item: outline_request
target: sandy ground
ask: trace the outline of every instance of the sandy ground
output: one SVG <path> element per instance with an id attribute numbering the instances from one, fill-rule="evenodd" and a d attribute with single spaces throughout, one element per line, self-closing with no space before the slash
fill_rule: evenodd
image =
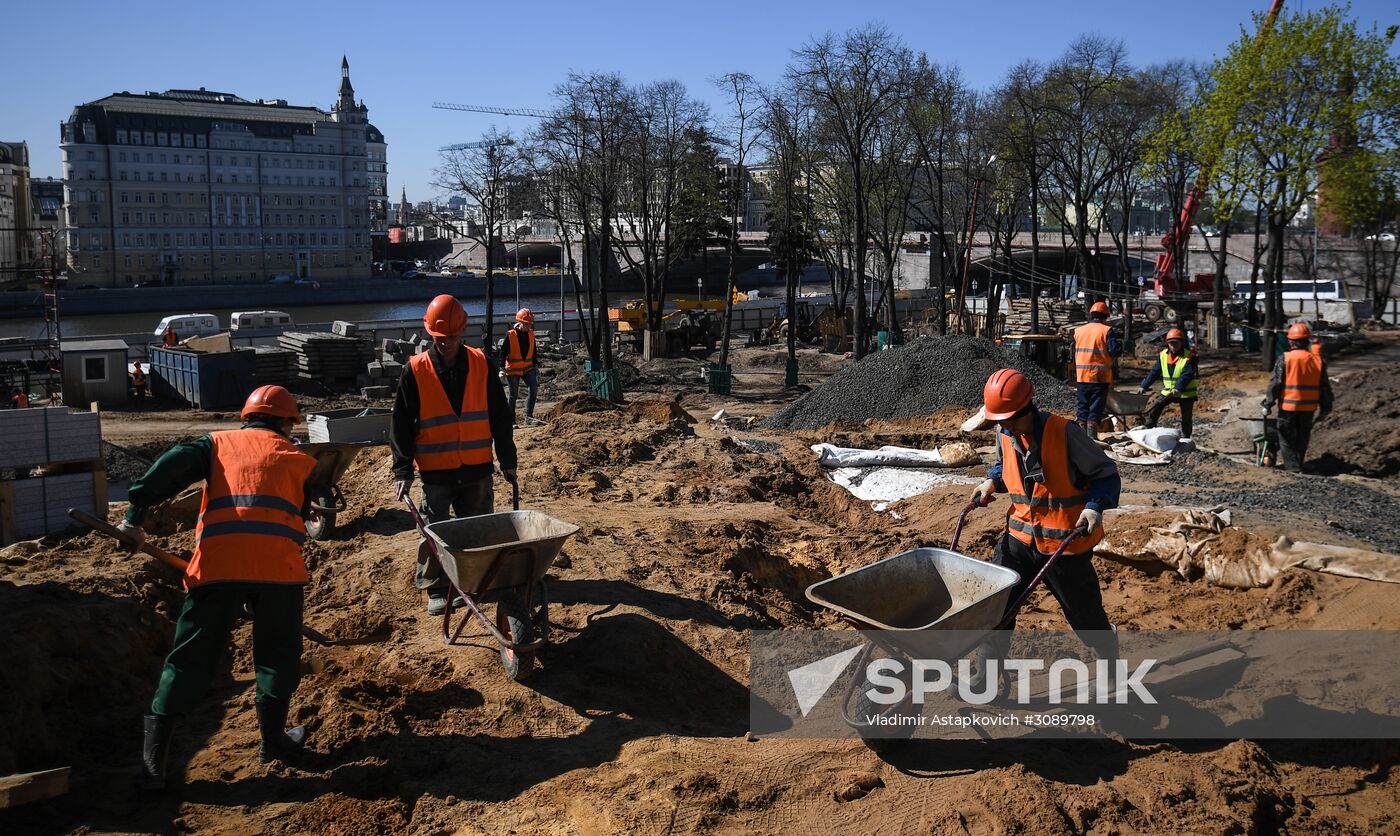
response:
<path id="1" fill-rule="evenodd" d="M 173 760 L 185 766 L 182 786 L 160 797 L 134 793 L 142 712 L 151 695 L 181 597 L 176 576 L 152 560 L 122 556 L 95 534 L 22 544 L 0 552 L 0 624 L 9 636 L 0 651 L 0 773 L 74 765 L 74 789 L 63 799 L 0 813 L 0 832 L 539 833 L 1139 833 L 1394 832 L 1400 825 L 1396 742 L 1205 741 L 1143 744 L 1115 740 L 917 743 L 883 759 L 856 741 L 747 741 L 748 629 L 839 626 L 801 597 L 806 584 L 877 558 L 947 538 L 966 489 L 937 489 L 880 515 L 824 479 L 804 446 L 815 441 L 930 446 L 956 439 L 962 413 L 846 425 L 819 432 L 778 435 L 715 428 L 703 420 L 722 407 L 736 415 L 763 415 L 783 399 L 780 366 L 756 352 L 740 352 L 733 399 L 677 391 L 696 363 L 668 360 L 626 410 L 559 411 L 548 426 L 518 430 L 525 505 L 581 526 L 566 548 L 571 565 L 550 572 L 552 636 L 532 677 L 519 684 L 506 678 L 489 635 L 474 625 L 456 647 L 446 647 L 410 581 L 416 540 L 409 514 L 392 499 L 383 448 L 361 454 L 342 484 L 350 504 L 331 540 L 308 545 L 307 623 L 336 638 L 365 638 L 365 644 L 305 650 L 306 673 L 292 715 L 311 729 L 311 756 L 300 768 L 258 765 L 248 625 L 236 631 L 227 671 L 178 732 Z M 1098 561 L 1109 616 L 1123 629 L 1400 628 L 1395 586 L 1288 569 L 1271 587 L 1235 592 L 1184 579 L 1161 564 Z M 1189 481 L 1149 468 L 1125 468 L 1125 503 L 1162 504 L 1167 491 L 1205 497 L 1231 483 L 1288 492 L 1323 477 L 1263 473 L 1224 457 L 1201 456 Z M 1254 537 L 1294 529 L 1326 542 L 1362 544 L 1379 535 L 1321 500 L 1282 514 L 1258 505 L 1242 515 Z M 150 416 L 108 415 L 106 439 L 153 457 L 161 444 L 231 424 L 231 417 L 171 412 Z M 1220 406 L 1262 385 L 1264 373 L 1240 367 L 1206 377 L 1207 406 Z M 191 547 L 194 509 L 189 502 L 160 514 L 151 534 L 174 550 Z M 962 542 L 971 555 L 989 557 L 1001 514 L 974 515 Z M 1025 627 L 1064 628 L 1054 599 L 1040 593 L 1021 617 Z M 1347 477 L 1357 485 L 1393 498 L 1395 481 Z M 774 453 L 754 453 L 733 438 L 772 441 Z M 842 361 L 822 358 L 825 373 Z"/>

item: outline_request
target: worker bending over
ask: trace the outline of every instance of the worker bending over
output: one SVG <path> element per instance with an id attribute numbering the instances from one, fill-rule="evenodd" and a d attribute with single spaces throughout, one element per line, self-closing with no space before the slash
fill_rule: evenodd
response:
<path id="1" fill-rule="evenodd" d="M 1158 364 L 1151 366 L 1138 391 L 1143 394 L 1160 378 L 1162 382 L 1161 397 L 1150 410 L 1144 425 L 1149 428 L 1155 427 L 1165 409 L 1174 402 L 1179 406 L 1181 413 L 1181 441 L 1191 441 L 1193 410 L 1198 394 L 1198 372 L 1194 352 L 1187 349 L 1186 336 L 1180 328 L 1171 328 L 1166 335 L 1166 348 L 1159 353 Z"/>
<path id="2" fill-rule="evenodd" d="M 991 503 L 995 493 L 1007 493 L 1011 502 L 1006 529 L 995 549 L 994 562 L 1018 573 L 1020 579 L 1006 600 L 1008 613 L 1047 560 L 1077 528 L 1086 532 L 1071 543 L 1045 579 L 1071 628 L 1104 659 L 1117 658 L 1117 636 L 1105 612 L 1098 580 L 1091 561 L 1093 547 L 1103 538 L 1102 511 L 1118 506 L 1121 483 L 1117 467 L 1079 427 L 1059 416 L 1040 411 L 1033 402 L 1034 386 L 1025 375 L 1010 368 L 992 373 L 984 387 L 985 418 L 998 423 L 998 460 L 974 491 L 973 500 L 983 506 Z M 985 681 L 986 661 L 1007 652 L 1014 621 L 1001 633 L 984 642 L 975 653 L 974 689 L 980 690 Z"/>
<path id="3" fill-rule="evenodd" d="M 252 609 L 253 663 L 256 677 L 255 704 L 261 739 L 259 758 L 264 762 L 287 758 L 298 750 L 306 737 L 304 728 L 285 730 L 290 700 L 300 680 L 303 589 L 309 578 L 302 556 L 304 483 L 316 463 L 290 439 L 290 429 L 301 418 L 294 397 L 282 386 L 263 386 L 250 393 L 242 410 L 242 429 L 215 432 L 171 448 L 129 487 L 129 508 L 119 528 L 140 545 L 146 539 L 141 524 L 149 508 L 170 499 L 195 482 L 205 482 L 194 550 L 184 578 L 187 595 L 149 713 L 144 718 L 143 764 L 147 789 L 165 787 L 170 743 L 176 718 L 192 709 L 204 694 L 228 643 L 229 633 L 247 605 Z"/>
<path id="4" fill-rule="evenodd" d="M 399 499 L 407 498 L 416 467 L 422 479 L 423 512 L 429 522 L 493 513 L 493 445 L 505 479 L 516 480 L 516 452 L 512 432 L 512 415 L 503 390 L 483 351 L 463 344 L 468 315 L 454 296 L 443 294 L 432 300 L 424 315 L 424 328 L 433 339 L 429 350 L 411 357 L 401 378 L 391 416 L 390 442 L 395 493 Z M 447 608 L 449 584 L 425 541 L 420 541 L 415 584 L 428 592 L 428 614 L 439 615 Z"/>
<path id="5" fill-rule="evenodd" d="M 1074 352 L 1077 387 L 1077 418 L 1079 424 L 1091 438 L 1096 438 L 1106 410 L 1107 393 L 1114 380 L 1114 360 L 1122 350 L 1116 332 L 1105 323 L 1110 310 L 1104 302 L 1096 302 L 1089 308 L 1090 321 L 1076 329 L 1074 335 Z"/>
<path id="6" fill-rule="evenodd" d="M 1283 468 L 1296 472 L 1302 472 L 1314 424 L 1333 409 L 1333 396 L 1324 361 L 1309 349 L 1310 329 L 1307 324 L 1299 322 L 1291 325 L 1286 333 L 1290 347 L 1276 362 L 1271 382 L 1263 400 L 1263 409 L 1266 417 L 1276 402 L 1279 406 L 1278 431 Z"/>
<path id="7" fill-rule="evenodd" d="M 525 417 L 527 425 L 532 422 L 538 387 L 538 378 L 535 360 L 536 354 L 536 341 L 533 328 L 534 316 L 528 308 L 521 308 L 516 315 L 515 321 L 502 342 L 502 350 L 505 360 L 505 372 L 509 387 L 509 404 L 513 423 L 515 415 L 519 388 L 522 382 L 526 387 Z"/>

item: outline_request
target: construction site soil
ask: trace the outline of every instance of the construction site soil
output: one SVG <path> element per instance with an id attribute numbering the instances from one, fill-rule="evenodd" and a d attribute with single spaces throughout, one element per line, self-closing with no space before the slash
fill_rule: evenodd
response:
<path id="1" fill-rule="evenodd" d="M 341 483 L 349 505 L 330 540 L 307 544 L 306 623 L 326 634 L 364 643 L 307 648 L 291 718 L 310 729 L 309 758 L 296 767 L 258 765 L 248 624 L 235 630 L 226 670 L 177 732 L 173 759 L 184 773 L 179 787 L 159 796 L 135 792 L 141 725 L 182 598 L 175 573 L 91 533 L 17 544 L 0 551 L 0 774 L 72 765 L 73 787 L 66 797 L 0 812 L 0 832 L 227 832 L 371 834 L 938 833 L 1379 833 L 1400 830 L 1400 745 L 1392 741 L 1256 741 L 1128 742 L 1116 739 L 914 743 L 882 758 L 855 740 L 751 740 L 747 734 L 748 629 L 840 627 L 835 616 L 804 601 L 807 584 L 911 547 L 945 542 L 968 488 L 941 486 L 879 514 L 827 479 L 807 446 L 817 440 L 864 446 L 899 443 L 929 448 L 958 439 L 972 384 L 937 402 L 958 404 L 908 418 L 856 413 L 822 431 L 736 430 L 706 420 L 718 410 L 756 418 L 785 403 L 780 377 L 727 399 L 696 393 L 696 383 L 662 385 L 620 407 L 577 393 L 540 408 L 548 424 L 517 429 L 524 504 L 580 526 L 549 579 L 552 631 L 533 675 L 520 684 L 506 677 L 490 637 L 474 625 L 457 646 L 446 647 L 411 580 L 417 538 L 409 514 L 393 497 L 384 447 L 362 452 Z M 1395 481 L 1271 473 L 1199 453 L 1167 468 L 1124 466 L 1125 505 L 1227 505 L 1240 509 L 1240 530 L 1217 542 L 1218 550 L 1248 549 L 1286 529 L 1319 541 L 1397 549 Z M 1098 559 L 1107 612 L 1120 629 L 1400 629 L 1394 586 L 1289 568 L 1268 587 L 1233 591 L 1186 579 L 1161 562 Z M 104 436 L 149 460 L 172 441 L 236 424 L 231 415 L 105 415 Z M 151 537 L 175 551 L 191 548 L 198 494 L 164 508 L 150 526 Z M 1003 524 L 1002 505 L 970 517 L 962 547 L 986 559 Z M 1020 618 L 1026 628 L 1065 629 L 1057 603 L 1042 590 Z M 1124 541 L 1174 517 L 1163 509 L 1137 515 Z M 763 367 L 741 356 L 737 371 Z"/>

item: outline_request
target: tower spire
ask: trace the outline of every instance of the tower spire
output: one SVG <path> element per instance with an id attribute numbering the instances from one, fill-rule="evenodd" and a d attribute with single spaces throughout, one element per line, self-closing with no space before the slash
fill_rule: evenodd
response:
<path id="1" fill-rule="evenodd" d="M 343 54 L 341 69 L 341 80 L 335 110 L 352 110 L 356 107 L 354 97 L 354 90 L 350 80 L 348 58 Z"/>

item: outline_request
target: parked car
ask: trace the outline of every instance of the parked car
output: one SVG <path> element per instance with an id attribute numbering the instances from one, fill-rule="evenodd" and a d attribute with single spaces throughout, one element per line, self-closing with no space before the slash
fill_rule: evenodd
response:
<path id="1" fill-rule="evenodd" d="M 320 289 L 320 283 L 307 277 L 300 277 L 295 280 L 294 285 L 299 286 L 308 286 L 314 289 Z"/>
<path id="2" fill-rule="evenodd" d="M 424 273 L 416 269 L 410 269 L 401 274 L 399 278 L 407 280 L 426 278 Z"/>
<path id="3" fill-rule="evenodd" d="M 293 276 L 286 274 L 273 275 L 268 283 L 273 284 L 289 284 L 293 283 Z"/>
<path id="4" fill-rule="evenodd" d="M 1380 232 L 1382 233 L 1373 234 L 1366 236 L 1366 240 L 1370 241 L 1391 242 L 1396 242 L 1396 234 L 1392 232 Z"/>
<path id="5" fill-rule="evenodd" d="M 454 278 L 463 279 L 471 279 L 476 278 L 476 274 L 469 270 L 459 270 L 452 274 Z"/>

